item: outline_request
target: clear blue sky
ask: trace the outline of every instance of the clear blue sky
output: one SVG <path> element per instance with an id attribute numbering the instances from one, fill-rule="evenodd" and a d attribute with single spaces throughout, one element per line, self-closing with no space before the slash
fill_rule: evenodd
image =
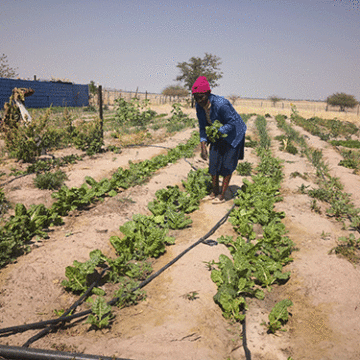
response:
<path id="1" fill-rule="evenodd" d="M 180 74 L 176 65 L 193 57 L 203 57 L 206 52 L 220 57 L 223 76 L 213 93 L 226 96 L 233 94 L 253 98 L 266 98 L 273 95 L 290 99 L 306 99 L 321 100 L 336 92 L 343 92 L 353 95 L 360 101 L 360 0 L 197 0 L 193 1 L 183 0 L 0 0 L 0 54 L 5 53 L 11 65 L 18 68 L 19 77 L 32 80 L 34 75 L 43 80 L 53 77 L 69 79 L 75 83 L 86 84 L 93 80 L 104 87 L 135 91 L 138 86 L 140 92 L 160 92 L 168 85 L 174 85 L 176 76 Z"/>

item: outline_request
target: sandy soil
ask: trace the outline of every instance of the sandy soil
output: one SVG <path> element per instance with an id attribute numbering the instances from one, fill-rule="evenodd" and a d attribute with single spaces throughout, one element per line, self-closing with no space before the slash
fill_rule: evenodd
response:
<path id="1" fill-rule="evenodd" d="M 314 186 L 314 168 L 305 158 L 278 151 L 279 144 L 274 139 L 272 149 L 274 155 L 284 160 L 284 180 L 282 186 L 283 201 L 276 204 L 277 211 L 286 211 L 284 222 L 297 249 L 293 254 L 294 260 L 286 269 L 291 271 L 291 279 L 284 285 L 274 288 L 270 293 L 266 293 L 265 300 L 250 300 L 247 315 L 247 341 L 253 359 L 284 360 L 291 356 L 295 360 L 345 359 L 356 360 L 360 358 L 360 324 L 359 320 L 360 294 L 360 274 L 358 269 L 346 260 L 327 253 L 335 246 L 337 237 L 350 234 L 338 222 L 325 215 L 326 204 L 321 204 L 322 214 L 311 212 L 309 196 L 298 193 L 298 187 L 302 184 Z M 241 325 L 225 320 L 212 298 L 217 291 L 205 262 L 218 259 L 220 254 L 226 254 L 227 250 L 223 245 L 209 246 L 201 243 L 145 287 L 147 298 L 136 306 L 114 310 L 115 318 L 111 328 L 99 331 L 90 330 L 83 320 L 36 341 L 31 347 L 136 359 L 245 359 L 241 336 Z M 67 293 L 60 284 L 65 277 L 65 268 L 75 260 L 86 261 L 90 251 L 98 248 L 108 255 L 114 254 L 108 238 L 112 235 L 120 235 L 119 227 L 137 213 L 148 214 L 147 203 L 155 197 L 156 190 L 180 183 L 191 169 L 190 164 L 181 160 L 158 171 L 146 185 L 134 187 L 93 206 L 89 210 L 75 213 L 65 218 L 65 225 L 55 228 L 47 240 L 39 239 L 33 241 L 31 252 L 14 263 L 0 270 L 0 328 L 55 318 L 54 310 L 66 309 L 76 300 L 76 296 Z M 199 210 L 191 214 L 193 225 L 185 230 L 175 231 L 176 244 L 167 248 L 166 254 L 153 262 L 155 272 L 208 232 L 226 213 L 232 204 L 231 196 L 242 184 L 242 177 L 234 173 L 225 203 L 216 205 L 203 201 Z M 126 167 L 129 160 L 146 160 L 167 150 L 154 147 L 124 149 L 121 154 L 105 153 L 84 160 L 66 168 L 68 186 L 80 186 L 87 174 L 97 180 L 110 176 L 119 166 Z M 340 157 L 334 149 L 315 137 L 307 134 L 310 147 L 322 149 L 333 176 L 337 176 L 344 185 L 344 191 L 351 193 L 354 204 L 360 208 L 359 177 L 346 168 L 337 166 Z M 36 189 L 33 184 L 33 174 L 9 183 L 4 188 L 7 198 L 14 203 L 21 202 L 28 206 L 34 203 L 51 204 L 51 192 Z M 288 331 L 277 336 L 268 334 L 262 323 L 275 303 L 285 298 L 292 299 L 291 317 L 286 327 Z M 39 331 L 29 331 L 6 337 L 0 337 L 0 344 L 20 346 Z M 189 138 L 192 129 L 178 133 L 156 145 L 173 147 Z M 231 225 L 228 221 L 210 239 L 216 240 L 220 235 L 235 235 Z M 253 149 L 246 148 L 245 160 L 256 165 L 257 159 Z M 272 138 L 280 133 L 273 119 L 268 119 L 268 128 Z M 198 152 L 191 161 L 195 167 L 206 167 L 207 163 L 201 160 Z M 310 174 L 308 181 L 289 176 L 294 171 Z M 248 122 L 248 134 L 254 136 L 254 117 Z M 198 295 L 191 302 L 186 295 L 195 291 Z M 7 162 L 0 169 L 5 172 L 14 164 Z"/>

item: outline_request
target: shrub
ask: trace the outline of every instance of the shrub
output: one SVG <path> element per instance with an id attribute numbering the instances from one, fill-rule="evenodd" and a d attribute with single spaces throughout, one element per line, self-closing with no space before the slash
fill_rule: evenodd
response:
<path id="1" fill-rule="evenodd" d="M 42 189 L 56 190 L 61 188 L 61 186 L 65 183 L 63 182 L 69 178 L 67 176 L 63 171 L 59 170 L 54 173 L 48 172 L 43 173 L 45 174 L 37 174 L 36 178 L 34 179 L 34 183 L 37 188 Z"/>

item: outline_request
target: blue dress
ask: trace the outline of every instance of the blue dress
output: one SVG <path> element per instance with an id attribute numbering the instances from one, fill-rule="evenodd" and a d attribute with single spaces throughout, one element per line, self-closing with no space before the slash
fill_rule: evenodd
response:
<path id="1" fill-rule="evenodd" d="M 247 129 L 246 125 L 229 101 L 223 97 L 211 94 L 209 96 L 209 100 L 211 104 L 210 111 L 210 120 L 212 124 L 215 120 L 219 120 L 223 125 L 219 130 L 221 133 L 229 135 L 227 137 L 210 146 L 209 163 L 209 173 L 212 175 L 220 175 L 224 176 L 231 175 L 236 168 L 239 160 L 244 158 L 244 152 L 245 134 Z M 206 134 L 205 127 L 209 125 L 206 116 L 205 110 L 196 103 L 196 110 L 199 123 L 200 135 L 200 142 L 208 141 Z"/>

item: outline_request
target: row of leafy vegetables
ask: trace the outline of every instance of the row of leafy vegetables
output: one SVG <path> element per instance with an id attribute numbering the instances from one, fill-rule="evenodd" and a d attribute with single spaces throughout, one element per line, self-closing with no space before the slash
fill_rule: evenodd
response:
<path id="1" fill-rule="evenodd" d="M 259 145 L 256 150 L 260 161 L 251 180 L 243 179 L 243 185 L 234 202 L 237 206 L 230 214 L 229 219 L 235 230 L 240 235 L 236 238 L 229 236 L 222 236 L 217 240 L 228 247 L 232 258 L 222 254 L 216 264 L 217 268 L 212 270 L 211 277 L 218 287 L 218 291 L 214 297 L 215 302 L 221 307 L 225 318 L 241 321 L 246 317 L 244 311 L 247 307 L 246 298 L 255 297 L 259 299 L 264 299 L 264 290 L 270 291 L 273 284 L 282 284 L 290 278 L 290 272 L 283 272 L 283 267 L 292 261 L 291 254 L 293 243 L 286 235 L 285 225 L 280 221 L 286 214 L 274 211 L 274 203 L 281 200 L 279 189 L 283 178 L 281 161 L 273 157 L 270 150 L 270 139 L 267 133 L 265 116 L 257 116 L 256 125 L 259 135 Z M 292 305 L 291 300 L 285 299 L 276 304 L 269 316 L 268 330 L 275 333 L 288 319 L 287 307 Z M 258 239 L 254 231 L 254 224 L 260 224 L 262 228 L 262 236 Z"/>
<path id="2" fill-rule="evenodd" d="M 49 227 L 63 224 L 62 216 L 67 216 L 69 212 L 78 209 L 83 209 L 103 198 L 107 196 L 115 196 L 119 191 L 144 182 L 157 170 L 184 157 L 192 157 L 194 150 L 199 142 L 199 136 L 197 132 L 193 132 L 191 137 L 186 144 L 181 144 L 174 148 L 168 151 L 167 155 L 160 155 L 148 160 L 138 163 L 129 162 L 129 168 L 125 169 L 120 167 L 113 175 L 110 179 L 104 179 L 98 182 L 88 176 L 85 178 L 85 182 L 82 186 L 69 188 L 65 185 L 58 191 L 53 193 L 52 196 L 56 200 L 50 208 L 46 208 L 43 204 L 33 205 L 27 209 L 23 204 L 19 203 L 15 205 L 15 215 L 11 216 L 5 221 L 3 216 L 0 228 L 0 268 L 13 261 L 19 256 L 29 251 L 29 242 L 35 236 L 46 237 L 48 236 L 46 231 Z M 6 198 L 2 189 L 0 195 L 1 204 L 6 204 Z"/>

